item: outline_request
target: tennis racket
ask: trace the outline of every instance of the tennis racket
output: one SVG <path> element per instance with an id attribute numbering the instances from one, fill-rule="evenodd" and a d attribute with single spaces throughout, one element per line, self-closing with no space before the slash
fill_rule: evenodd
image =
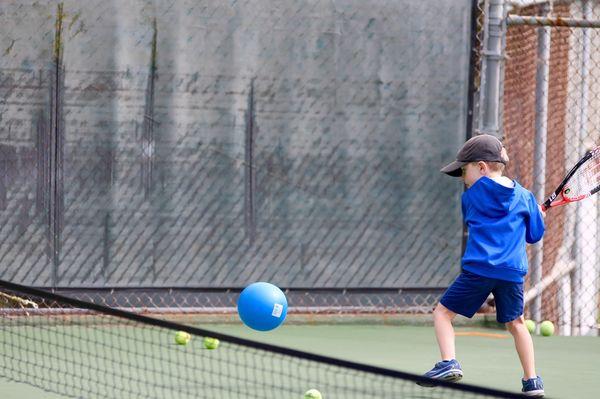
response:
<path id="1" fill-rule="evenodd" d="M 582 200 L 600 191 L 600 146 L 587 152 L 581 160 L 568 172 L 566 176 L 554 192 L 546 200 L 541 206 L 543 211 L 545 211 L 550 208 Z"/>

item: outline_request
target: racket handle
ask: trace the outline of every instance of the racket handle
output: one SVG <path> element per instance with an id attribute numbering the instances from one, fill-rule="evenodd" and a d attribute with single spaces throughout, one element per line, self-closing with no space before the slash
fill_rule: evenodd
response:
<path id="1" fill-rule="evenodd" d="M 540 206 L 543 212 L 547 211 L 551 206 L 553 201 L 556 196 L 551 196 L 545 200 Z"/>

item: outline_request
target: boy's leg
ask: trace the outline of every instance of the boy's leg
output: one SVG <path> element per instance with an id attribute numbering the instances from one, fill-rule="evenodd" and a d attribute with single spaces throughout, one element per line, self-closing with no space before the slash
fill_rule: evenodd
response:
<path id="1" fill-rule="evenodd" d="M 516 348 L 524 373 L 523 379 L 526 380 L 537 377 L 535 366 L 534 350 L 532 338 L 524 322 L 523 316 L 521 316 L 516 319 L 506 324 L 509 331 L 513 336 Z"/>
<path id="2" fill-rule="evenodd" d="M 435 331 L 442 358 L 441 362 L 436 363 L 433 369 L 424 374 L 425 377 L 447 381 L 455 382 L 461 379 L 463 375 L 460 365 L 455 359 L 455 352 L 454 333 L 452 321 L 456 314 L 445 306 L 439 303 L 433 311 Z M 417 384 L 427 387 L 433 387 L 436 383 L 426 382 L 417 382 Z"/>
<path id="3" fill-rule="evenodd" d="M 439 302 L 434 311 L 434 322 L 435 332 L 441 355 L 443 361 L 455 359 L 456 358 L 455 351 L 455 336 L 452 321 L 455 317 L 456 313 L 450 310 L 440 303 Z"/>
<path id="4" fill-rule="evenodd" d="M 494 281 L 468 272 L 463 271 L 446 291 L 434 311 L 434 323 L 436 336 L 440 350 L 442 361 L 438 362 L 431 370 L 424 374 L 424 377 L 448 381 L 459 381 L 463 375 L 460 365 L 455 358 L 455 336 L 452 321 L 458 313 L 466 317 L 472 317 L 487 297 L 492 287 L 489 283 Z M 423 386 L 435 386 L 429 381 L 417 383 Z"/>
<path id="5" fill-rule="evenodd" d="M 513 335 L 516 349 L 523 369 L 524 375 L 522 382 L 522 389 L 523 395 L 530 397 L 544 397 L 543 380 L 536 374 L 533 343 L 531 336 L 526 327 L 523 316 L 524 303 L 523 296 L 523 284 L 499 281 L 493 292 L 495 299 L 497 310 L 497 320 L 502 323 L 505 323 L 509 331 Z"/>

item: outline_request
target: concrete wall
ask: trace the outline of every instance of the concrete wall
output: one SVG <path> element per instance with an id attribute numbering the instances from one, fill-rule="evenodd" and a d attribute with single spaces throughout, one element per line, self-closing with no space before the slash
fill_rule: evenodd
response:
<path id="1" fill-rule="evenodd" d="M 64 1 L 61 15 L 56 1 L 4 1 L 0 7 L 0 154 L 5 172 L 0 187 L 0 278 L 42 286 L 153 286 L 228 287 L 263 280 L 290 287 L 372 287 L 445 286 L 458 274 L 461 243 L 460 183 L 437 172 L 453 156 L 465 137 L 470 33 L 470 1 L 265 1 Z"/>

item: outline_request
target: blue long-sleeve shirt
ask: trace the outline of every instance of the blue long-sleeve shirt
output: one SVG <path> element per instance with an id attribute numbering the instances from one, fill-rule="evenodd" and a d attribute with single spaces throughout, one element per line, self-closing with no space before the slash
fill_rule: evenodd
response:
<path id="1" fill-rule="evenodd" d="M 514 181 L 514 187 L 506 187 L 487 177 L 482 177 L 463 193 L 462 198 L 463 219 L 468 228 L 469 234 L 465 252 L 462 259 L 462 266 L 464 270 L 486 277 L 515 282 L 523 282 L 528 270 L 528 264 L 526 252 L 526 243 L 535 243 L 541 239 L 545 230 L 544 222 L 537 203 L 533 194 Z"/>

